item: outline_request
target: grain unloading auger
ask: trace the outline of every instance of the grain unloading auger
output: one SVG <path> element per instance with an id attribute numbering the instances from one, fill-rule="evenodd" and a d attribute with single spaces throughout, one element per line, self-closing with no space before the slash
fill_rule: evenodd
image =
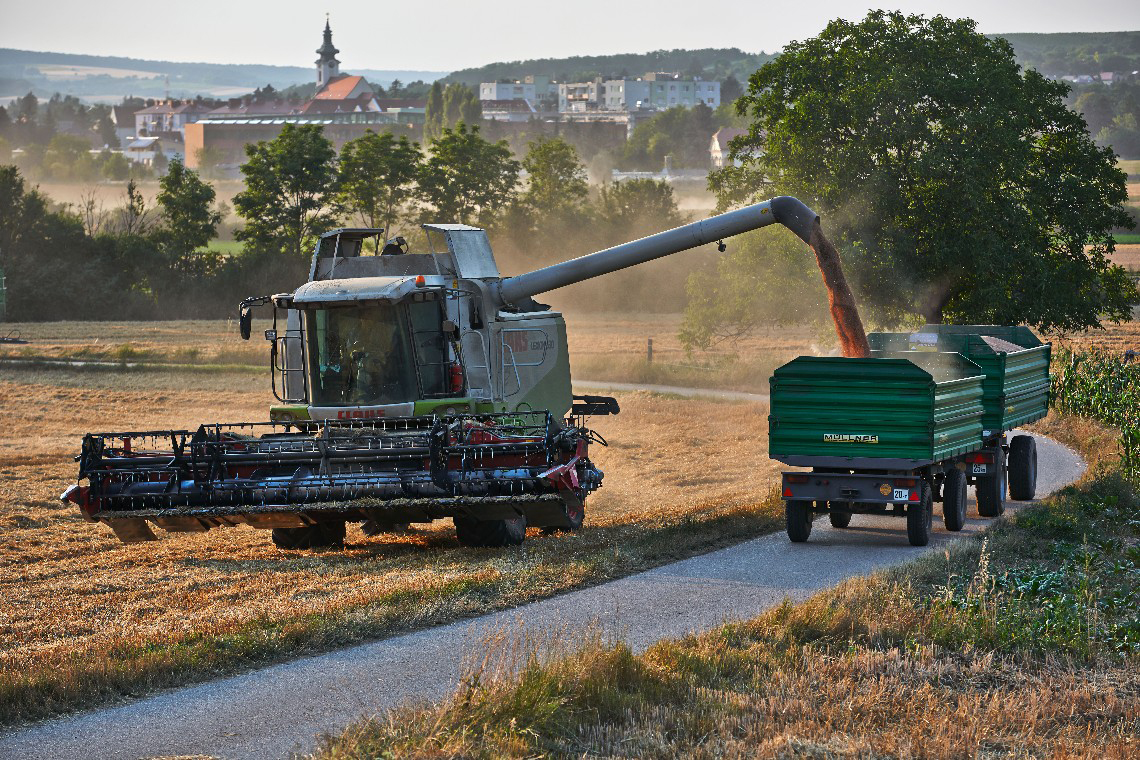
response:
<path id="1" fill-rule="evenodd" d="M 572 395 L 564 319 L 531 296 L 780 222 L 818 250 L 818 216 L 796 198 L 780 197 L 518 276 L 501 278 L 484 230 L 463 225 L 425 225 L 433 252 L 411 254 L 400 238 L 384 243 L 380 229 L 338 229 L 322 236 L 312 259 L 309 281 L 293 292 L 243 301 L 239 318 L 243 337 L 249 339 L 252 306 L 273 305 L 273 329 L 267 330 L 276 404 L 267 423 L 207 424 L 195 430 L 87 434 L 83 442 L 78 483 L 64 494 L 89 520 L 107 523 L 123 542 L 154 540 L 151 523 L 172 532 L 198 532 L 239 523 L 273 530 L 274 542 L 285 548 L 303 548 L 342 543 L 347 521 L 361 521 L 367 533 L 451 516 L 463 544 L 489 546 L 521 543 L 526 526 L 574 530 L 582 524 L 586 496 L 601 486 L 603 474 L 588 458 L 589 442 L 605 443 L 584 425 L 586 416 L 619 412 L 614 398 Z M 364 242 L 375 238 L 377 255 L 369 255 Z"/>

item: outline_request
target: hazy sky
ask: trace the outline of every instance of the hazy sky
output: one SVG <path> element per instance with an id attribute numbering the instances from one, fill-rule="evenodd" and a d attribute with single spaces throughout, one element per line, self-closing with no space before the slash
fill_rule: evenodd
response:
<path id="1" fill-rule="evenodd" d="M 196 0 L 192 2 L 110 3 L 87 0 L 0 0 L 0 47 L 166 60 L 311 66 L 328 11 L 344 71 L 360 68 L 448 71 L 495 61 L 678 48 L 737 47 L 750 52 L 777 50 L 790 40 L 813 36 L 832 18 L 860 19 L 870 7 L 884 7 L 928 15 L 971 16 L 985 33 L 1140 30 L 1140 3 L 1136 0 L 978 0 L 898 2 L 879 6 L 833 0 L 762 3 L 751 0 L 663 0 L 635 2 L 587 0 L 553 3 L 531 0 L 445 0 L 387 3 L 359 0 L 326 0 L 322 3 L 296 1 Z"/>

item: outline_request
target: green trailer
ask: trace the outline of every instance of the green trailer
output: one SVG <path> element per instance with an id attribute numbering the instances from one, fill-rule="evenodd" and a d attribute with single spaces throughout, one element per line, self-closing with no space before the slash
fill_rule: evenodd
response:
<path id="1" fill-rule="evenodd" d="M 791 540 L 806 541 L 814 513 L 828 513 L 834 526 L 846 528 L 855 513 L 905 516 L 910 543 L 924 546 L 929 540 L 934 502 L 942 502 L 945 525 L 950 531 L 960 530 L 965 522 L 967 486 L 976 488 L 980 515 L 994 517 L 1003 511 L 1008 476 L 1009 491 L 1015 499 L 1032 499 L 1036 481 L 1036 452 L 1033 437 L 1021 435 L 1006 441 L 1008 431 L 1043 417 L 1047 411 L 1049 348 L 1025 328 L 978 326 L 930 326 L 915 334 L 872 333 L 870 358 L 799 357 L 777 369 L 771 378 L 770 457 L 811 471 L 784 472 L 782 488 Z"/>

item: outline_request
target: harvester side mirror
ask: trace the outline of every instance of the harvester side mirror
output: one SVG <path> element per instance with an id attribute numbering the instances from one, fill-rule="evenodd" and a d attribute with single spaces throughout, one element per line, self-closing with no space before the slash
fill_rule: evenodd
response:
<path id="1" fill-rule="evenodd" d="M 239 319 L 239 329 L 242 340 L 249 340 L 251 335 L 252 319 L 252 313 L 250 307 L 246 306 L 242 306 L 240 310 Z"/>
<path id="2" fill-rule="evenodd" d="M 453 340 L 458 339 L 459 333 L 459 329 L 455 322 L 448 319 L 443 320 L 441 325 L 443 333 L 448 336 Z"/>

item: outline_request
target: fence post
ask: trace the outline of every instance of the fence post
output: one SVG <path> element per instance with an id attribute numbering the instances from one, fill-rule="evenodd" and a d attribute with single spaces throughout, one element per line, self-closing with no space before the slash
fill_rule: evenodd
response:
<path id="1" fill-rule="evenodd" d="M 652 363 L 653 359 L 653 339 L 648 337 L 647 348 L 647 363 Z"/>

